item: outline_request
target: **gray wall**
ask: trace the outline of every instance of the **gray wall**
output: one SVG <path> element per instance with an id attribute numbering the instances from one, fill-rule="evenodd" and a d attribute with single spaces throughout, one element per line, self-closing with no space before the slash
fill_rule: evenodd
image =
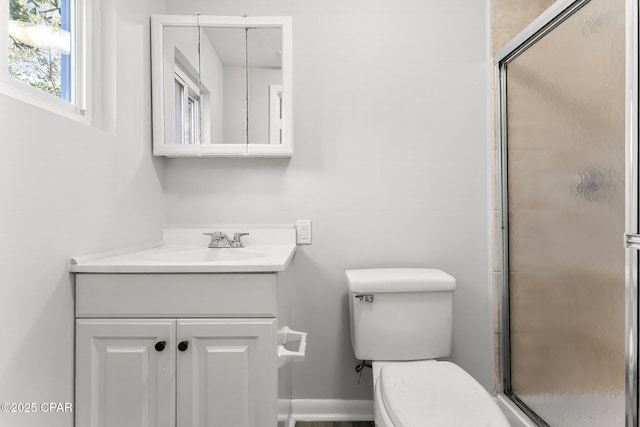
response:
<path id="1" fill-rule="evenodd" d="M 199 13 L 219 15 L 293 15 L 294 67 L 295 156 L 291 159 L 169 159 L 164 180 L 167 223 L 283 223 L 301 219 L 313 219 L 313 245 L 300 247 L 296 257 L 297 304 L 292 326 L 309 332 L 308 359 L 294 367 L 294 398 L 371 399 L 371 385 L 368 376 L 358 386 L 349 336 L 349 321 L 344 270 L 354 268 L 418 266 L 442 268 L 459 279 L 455 299 L 453 359 L 488 388 L 493 389 L 492 331 L 488 281 L 487 216 L 488 101 L 489 81 L 487 26 L 488 2 L 473 0 L 322 1 L 296 0 L 167 0 L 168 13 Z"/>
<path id="2" fill-rule="evenodd" d="M 74 309 L 71 277 L 67 269 L 70 257 L 159 239 L 164 217 L 164 198 L 159 177 L 160 162 L 151 158 L 151 120 L 149 14 L 164 12 L 163 2 L 147 0 L 132 2 L 107 2 L 102 24 L 107 36 L 102 39 L 103 56 L 94 58 L 104 79 L 96 83 L 104 92 L 93 111 L 103 111 L 95 121 L 111 128 L 106 131 L 74 121 L 0 94 L 1 139 L 0 176 L 0 364 L 0 402 L 73 402 L 73 341 Z M 68 427 L 73 425 L 73 414 L 44 414 L 39 411 L 35 414 L 0 414 L 0 425 L 17 427 L 28 426 Z"/>

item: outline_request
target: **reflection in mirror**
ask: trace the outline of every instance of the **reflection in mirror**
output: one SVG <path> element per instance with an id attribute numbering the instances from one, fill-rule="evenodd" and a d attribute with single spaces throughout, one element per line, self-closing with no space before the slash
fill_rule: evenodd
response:
<path id="1" fill-rule="evenodd" d="M 174 119 L 165 121 L 167 141 L 176 144 L 280 144 L 282 140 L 282 70 L 281 59 L 282 31 L 278 28 L 237 28 L 201 26 L 199 30 L 191 27 L 165 27 L 165 94 L 173 92 L 174 96 L 166 97 L 165 116 Z"/>
<path id="2" fill-rule="evenodd" d="M 248 93 L 249 143 L 256 144 L 282 144 L 282 32 L 280 28 L 247 28 L 247 57 Z"/>
<path id="3" fill-rule="evenodd" d="M 244 63 L 245 59 L 245 30 L 241 28 L 230 28 L 164 27 L 165 81 L 165 93 L 170 94 L 173 89 L 174 97 L 165 96 L 166 138 L 167 143 L 182 144 L 246 144 L 246 113 L 245 102 L 246 96 Z"/>
<path id="4" fill-rule="evenodd" d="M 164 81 L 165 103 L 164 107 L 165 115 L 165 130 L 166 142 L 172 144 L 200 144 L 200 112 L 202 108 L 202 95 L 199 89 L 200 83 L 198 44 L 198 33 L 197 28 L 181 27 L 164 27 L 164 73 L 166 77 Z"/>
<path id="5" fill-rule="evenodd" d="M 212 109 L 211 114 L 203 114 L 203 143 L 218 144 L 247 144 L 246 100 L 247 96 L 245 64 L 246 58 L 245 28 L 209 27 L 201 27 L 201 50 L 202 78 L 210 80 L 216 89 L 211 92 L 211 99 Z"/>

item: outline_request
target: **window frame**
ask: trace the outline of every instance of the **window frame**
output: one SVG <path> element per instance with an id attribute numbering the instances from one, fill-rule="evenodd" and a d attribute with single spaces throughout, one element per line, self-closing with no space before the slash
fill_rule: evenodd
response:
<path id="1" fill-rule="evenodd" d="M 51 112 L 88 124 L 90 123 L 90 116 L 87 110 L 87 65 L 89 58 L 87 46 L 89 45 L 89 27 L 86 20 L 91 16 L 88 12 L 88 0 L 68 0 L 71 11 L 69 18 L 73 50 L 76 54 L 70 55 L 69 68 L 71 83 L 69 87 L 71 102 L 56 96 L 11 77 L 8 72 L 8 47 L 6 41 L 8 39 L 9 3 L 0 8 L 0 36 L 5 42 L 0 43 L 0 93 Z"/>
<path id="2" fill-rule="evenodd" d="M 187 73 L 176 63 L 174 74 L 174 78 L 176 83 L 182 86 L 181 106 L 182 124 L 181 128 L 182 132 L 180 145 L 199 144 L 201 139 L 200 124 L 200 113 L 202 112 L 201 99 L 203 98 L 198 96 L 198 84 L 193 80 L 191 76 Z M 189 108 L 189 104 L 191 100 L 194 107 L 191 111 Z"/>

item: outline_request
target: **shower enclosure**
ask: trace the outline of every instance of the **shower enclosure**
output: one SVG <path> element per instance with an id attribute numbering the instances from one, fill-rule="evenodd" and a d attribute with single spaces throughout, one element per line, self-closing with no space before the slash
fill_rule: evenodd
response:
<path id="1" fill-rule="evenodd" d="M 637 427 L 637 274 L 638 252 L 635 248 L 638 233 L 637 180 L 637 0 L 559 0 L 495 56 L 498 70 L 498 129 L 501 158 L 502 252 L 503 280 L 501 292 L 501 379 L 503 392 L 538 425 L 557 427 Z"/>

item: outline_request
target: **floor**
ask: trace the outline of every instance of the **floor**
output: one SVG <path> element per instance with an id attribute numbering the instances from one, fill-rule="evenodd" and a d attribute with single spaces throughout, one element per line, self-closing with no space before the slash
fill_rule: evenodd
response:
<path id="1" fill-rule="evenodd" d="M 371 421 L 362 421 L 340 422 L 317 422 L 296 422 L 296 427 L 374 427 L 374 423 Z"/>

